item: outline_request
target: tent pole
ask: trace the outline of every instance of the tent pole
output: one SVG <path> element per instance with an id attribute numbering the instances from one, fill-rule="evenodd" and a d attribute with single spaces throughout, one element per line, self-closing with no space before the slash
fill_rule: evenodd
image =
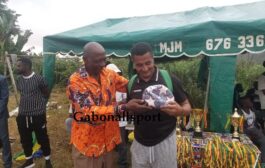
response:
<path id="1" fill-rule="evenodd" d="M 204 106 L 204 116 L 203 118 L 204 122 L 203 120 L 204 124 L 204 128 L 207 128 L 208 126 L 207 120 L 208 108 L 208 99 L 209 95 L 210 81 L 210 76 L 211 78 L 210 73 L 210 68 L 208 68 L 208 77 L 207 81 L 206 92 Z"/>

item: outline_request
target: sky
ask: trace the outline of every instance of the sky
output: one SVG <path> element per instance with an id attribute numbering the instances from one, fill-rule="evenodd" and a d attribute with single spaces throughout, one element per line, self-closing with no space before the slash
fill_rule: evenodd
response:
<path id="1" fill-rule="evenodd" d="M 213 7 L 247 3 L 259 1 L 260 0 L 8 0 L 7 6 L 21 15 L 18 20 L 18 24 L 23 30 L 30 29 L 33 33 L 23 50 L 26 50 L 34 46 L 35 48 L 34 52 L 38 53 L 42 51 L 42 41 L 44 36 L 55 34 L 76 28 L 84 26 L 110 18 L 115 18 L 139 16 L 159 14 L 178 12 L 195 9 L 200 7 L 209 6 Z"/>

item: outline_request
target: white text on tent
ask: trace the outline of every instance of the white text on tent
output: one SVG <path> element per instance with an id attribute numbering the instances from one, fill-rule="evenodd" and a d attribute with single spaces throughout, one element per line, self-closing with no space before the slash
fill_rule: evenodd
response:
<path id="1" fill-rule="evenodd" d="M 161 42 L 159 43 L 160 49 L 160 53 L 171 53 L 182 52 L 182 41 L 173 41 L 169 42 Z"/>

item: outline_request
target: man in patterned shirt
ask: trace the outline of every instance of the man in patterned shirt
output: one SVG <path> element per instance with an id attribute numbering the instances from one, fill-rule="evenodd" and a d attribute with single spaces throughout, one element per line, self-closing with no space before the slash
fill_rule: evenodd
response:
<path id="1" fill-rule="evenodd" d="M 116 91 L 122 92 L 126 92 L 126 88 L 128 80 L 111 70 L 105 69 L 106 57 L 104 48 L 99 43 L 93 42 L 89 42 L 84 47 L 84 56 L 83 54 L 84 67 L 81 67 L 78 71 L 71 75 L 67 89 L 67 94 L 72 104 L 74 115 L 74 119 L 72 125 L 71 136 L 72 152 L 72 156 L 75 168 L 114 168 L 117 166 L 114 166 L 115 161 L 113 157 L 114 149 L 116 145 L 121 143 L 120 132 L 118 122 L 117 120 L 106 120 L 107 117 L 112 116 L 121 109 L 125 107 L 125 105 L 116 105 L 115 95 Z M 139 100 L 131 100 L 126 106 L 129 110 L 133 108 L 136 109 L 148 108 Z M 92 121 L 93 115 L 96 119 Z"/>

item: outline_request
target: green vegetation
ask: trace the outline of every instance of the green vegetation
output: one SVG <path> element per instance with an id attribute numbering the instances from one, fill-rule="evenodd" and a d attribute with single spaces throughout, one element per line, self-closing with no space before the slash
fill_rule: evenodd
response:
<path id="1" fill-rule="evenodd" d="M 200 62 L 201 58 L 190 58 L 192 59 L 178 60 L 160 63 L 157 64 L 159 68 L 165 69 L 174 74 L 181 80 L 184 88 L 188 95 L 189 95 L 194 107 L 203 107 L 205 96 L 205 90 L 203 90 L 197 86 L 198 80 L 198 74 Z M 263 65 L 252 62 L 241 60 L 237 64 L 237 72 L 236 79 L 237 79 L 236 83 L 242 83 L 245 91 L 252 86 L 252 82 L 256 80 L 257 78 L 264 70 Z M 80 67 L 82 63 L 77 59 L 57 59 L 55 69 L 55 84 L 65 88 L 67 80 L 73 72 L 74 72 Z M 110 60 L 119 67 L 122 71 L 125 77 L 128 77 L 128 58 L 114 58 Z M 39 73 L 42 74 L 42 57 L 36 58 L 36 56 L 33 60 L 33 70 Z"/>
<path id="2" fill-rule="evenodd" d="M 180 60 L 173 61 L 169 63 L 162 63 L 158 64 L 158 67 L 165 69 L 174 74 L 182 81 L 183 89 L 187 92 L 194 107 L 203 107 L 205 94 L 203 90 L 197 86 L 199 68 L 200 62 L 200 58 L 192 58 L 194 59 Z"/>
<path id="3" fill-rule="evenodd" d="M 198 74 L 200 62 L 201 58 L 190 58 L 192 59 L 178 60 L 167 62 L 159 63 L 157 64 L 159 68 L 165 69 L 174 74 L 181 80 L 184 88 L 188 95 L 189 95 L 194 107 L 203 107 L 205 96 L 205 90 L 203 90 L 197 86 L 198 80 Z M 237 70 L 236 79 L 237 79 L 235 83 L 242 83 L 245 91 L 252 87 L 252 82 L 256 80 L 261 73 L 265 71 L 262 65 L 254 62 L 241 60 L 237 64 Z M 57 59 L 55 67 L 55 84 L 61 87 L 65 87 L 67 83 L 67 80 L 73 72 L 74 72 L 81 66 L 82 62 L 78 61 L 80 60 L 76 58 L 74 59 Z M 124 76 L 128 78 L 128 58 L 114 58 L 110 60 L 119 67 L 123 71 Z M 42 75 L 43 66 L 42 68 L 43 58 L 41 57 L 32 57 L 33 66 L 33 70 L 38 73 Z M 0 74 L 3 70 L 3 66 L 4 65 L 0 64 Z"/>
<path id="4" fill-rule="evenodd" d="M 252 84 L 265 70 L 261 62 L 258 64 L 252 61 L 239 61 L 237 64 L 236 77 L 237 81 L 236 82 L 238 83 L 242 83 L 243 87 L 245 91 L 253 86 L 252 85 Z"/>
<path id="5" fill-rule="evenodd" d="M 18 17 L 21 16 L 14 11 L 8 8 L 6 4 L 8 0 L 0 0 L 0 59 L 3 63 L 3 56 L 5 52 L 22 55 L 26 54 L 27 53 L 21 51 L 25 44 L 27 43 L 28 39 L 32 34 L 31 30 L 26 30 L 24 31 L 20 29 L 19 25 L 17 25 Z"/>

